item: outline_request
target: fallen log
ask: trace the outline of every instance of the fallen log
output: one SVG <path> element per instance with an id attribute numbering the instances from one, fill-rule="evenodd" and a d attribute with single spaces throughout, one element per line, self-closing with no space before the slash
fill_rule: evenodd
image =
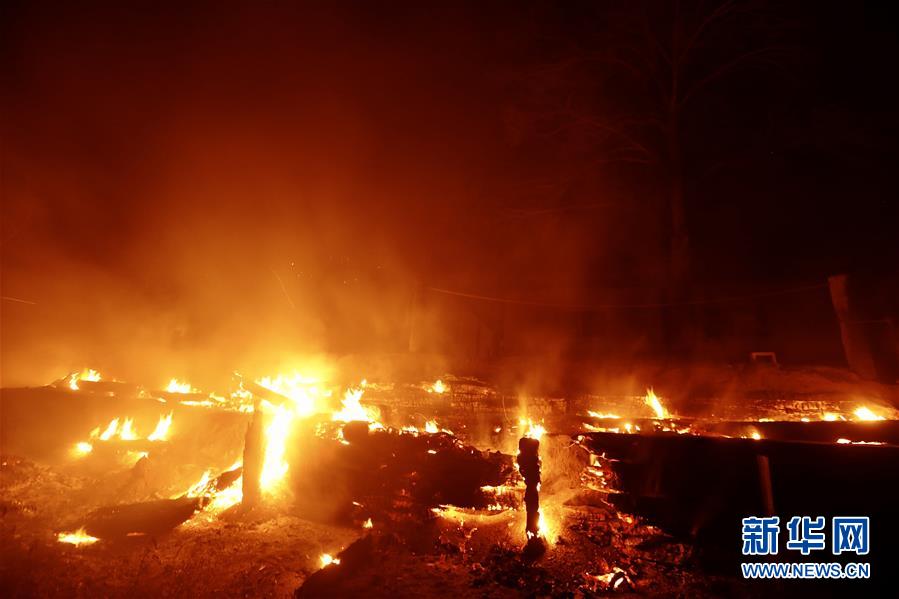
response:
<path id="1" fill-rule="evenodd" d="M 166 533 L 187 520 L 201 507 L 202 497 L 181 497 L 176 499 L 159 500 L 99 508 L 88 514 L 84 523 L 85 530 L 89 535 L 104 539 L 123 538 L 130 535 L 158 535 Z"/>

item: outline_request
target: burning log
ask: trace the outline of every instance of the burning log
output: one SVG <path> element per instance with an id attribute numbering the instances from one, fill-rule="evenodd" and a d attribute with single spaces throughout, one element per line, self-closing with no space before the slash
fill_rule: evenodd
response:
<path id="1" fill-rule="evenodd" d="M 539 451 L 539 440 L 535 438 L 523 437 L 519 440 L 519 452 L 517 458 L 519 470 L 525 481 L 526 487 L 524 498 L 526 510 L 526 533 L 528 539 L 525 552 L 537 556 L 545 552 L 545 545 L 540 535 L 539 488 L 541 477 Z"/>

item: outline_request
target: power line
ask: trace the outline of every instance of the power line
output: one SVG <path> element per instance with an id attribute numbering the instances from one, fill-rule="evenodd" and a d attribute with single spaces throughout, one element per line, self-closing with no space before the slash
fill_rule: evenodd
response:
<path id="1" fill-rule="evenodd" d="M 812 290 L 827 288 L 828 283 L 819 283 L 739 296 L 730 296 L 717 298 L 689 300 L 678 302 L 666 302 L 615 304 L 566 304 L 497 297 L 463 292 L 435 287 L 427 287 L 428 290 L 441 294 L 488 302 L 577 311 L 586 311 L 610 309 L 644 309 L 699 305 L 717 304 L 799 293 Z"/>

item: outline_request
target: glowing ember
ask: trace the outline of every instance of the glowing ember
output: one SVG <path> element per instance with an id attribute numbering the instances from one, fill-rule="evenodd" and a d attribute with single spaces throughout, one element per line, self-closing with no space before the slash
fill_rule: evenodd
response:
<path id="1" fill-rule="evenodd" d="M 74 373 L 69 376 L 69 388 L 76 391 L 79 390 L 78 381 L 82 381 L 97 382 L 101 380 L 101 375 L 96 371 L 92 369 L 85 369 L 79 373 Z"/>
<path id="2" fill-rule="evenodd" d="M 167 385 L 165 390 L 170 393 L 189 394 L 198 392 L 196 389 L 192 388 L 190 384 L 186 382 L 182 382 L 174 378 L 172 378 Z"/>
<path id="3" fill-rule="evenodd" d="M 171 412 L 167 415 L 161 415 L 154 431 L 146 438 L 151 441 L 162 441 L 166 440 L 168 432 L 171 426 L 173 417 L 173 413 Z"/>
<path id="4" fill-rule="evenodd" d="M 654 412 L 657 419 L 667 419 L 672 417 L 662 404 L 659 397 L 654 392 L 652 388 L 648 388 L 643 402 L 650 407 Z"/>
<path id="5" fill-rule="evenodd" d="M 430 393 L 442 394 L 446 392 L 449 388 L 439 379 L 426 390 Z"/>
<path id="6" fill-rule="evenodd" d="M 529 438 L 540 440 L 546 432 L 546 430 L 542 424 L 535 423 L 530 419 L 522 419 L 518 422 L 524 429 L 523 436 Z"/>
<path id="7" fill-rule="evenodd" d="M 337 565 L 340 564 L 340 559 L 333 557 L 329 554 L 325 553 L 320 556 L 321 567 L 323 568 L 333 564 Z"/>
<path id="8" fill-rule="evenodd" d="M 64 533 L 59 533 L 57 536 L 59 542 L 75 545 L 75 546 L 88 545 L 95 543 L 100 540 L 98 538 L 88 535 L 83 527 L 74 532 Z"/>
<path id="9" fill-rule="evenodd" d="M 878 421 L 885 420 L 886 418 L 875 413 L 872 410 L 865 406 L 860 406 L 862 407 L 857 408 L 853 413 L 856 419 L 864 421 Z"/>

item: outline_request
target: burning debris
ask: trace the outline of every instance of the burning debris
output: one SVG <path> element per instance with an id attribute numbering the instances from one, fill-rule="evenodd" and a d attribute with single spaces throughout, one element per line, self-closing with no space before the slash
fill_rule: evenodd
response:
<path id="1" fill-rule="evenodd" d="M 258 522 L 286 516 L 340 527 L 353 535 L 323 542 L 307 551 L 306 572 L 291 588 L 338 590 L 366 579 L 376 569 L 391 569 L 382 561 L 429 543 L 426 555 L 457 578 L 462 573 L 469 589 L 491 584 L 529 591 L 599 593 L 666 589 L 657 560 L 678 572 L 677 588 L 691 584 L 684 546 L 614 506 L 636 512 L 632 472 L 623 471 L 614 459 L 623 449 L 618 440 L 683 438 L 764 444 L 793 433 L 783 427 L 811 427 L 804 422 L 725 422 L 677 416 L 653 390 L 633 400 L 633 413 L 618 405 L 581 411 L 604 431 L 573 439 L 546 429 L 563 430 L 575 417 L 534 404 L 529 412 L 541 417 L 507 421 L 500 401 L 491 404 L 482 388 L 454 381 L 452 394 L 411 384 L 408 413 L 399 412 L 401 386 L 366 383 L 342 388 L 322 378 L 291 374 L 240 381 L 205 409 L 166 400 L 163 412 L 154 394 L 137 394 L 114 416 L 95 419 L 86 440 L 71 442 L 62 464 L 82 476 L 100 476 L 101 484 L 83 482 L 84 507 L 61 512 L 49 533 L 59 546 L 68 546 L 98 561 L 108 548 L 144 546 L 139 543 L 175 543 L 213 531 L 244 530 Z M 876 408 L 855 411 L 828 412 L 813 426 L 826 426 L 832 446 L 875 451 L 889 445 L 880 436 L 893 425 L 890 421 L 860 419 L 880 415 Z M 473 435 L 464 402 L 471 396 L 497 417 Z M 83 391 L 83 401 L 109 400 Z M 212 397 L 189 386 L 190 397 Z M 19 502 L 8 486 L 5 501 Z M 378 393 L 398 397 L 391 406 Z M 233 408 L 249 404 L 250 412 Z M 670 448 L 659 455 L 676 455 Z"/>

